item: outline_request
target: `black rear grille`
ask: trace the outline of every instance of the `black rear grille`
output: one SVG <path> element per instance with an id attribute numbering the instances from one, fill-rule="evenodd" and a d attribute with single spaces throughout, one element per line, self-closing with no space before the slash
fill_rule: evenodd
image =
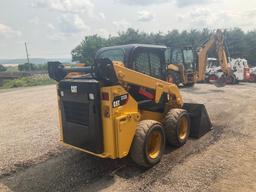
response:
<path id="1" fill-rule="evenodd" d="M 97 80 L 91 79 L 66 79 L 59 82 L 59 91 L 62 119 L 63 142 L 76 147 L 99 154 L 103 153 L 104 150 L 103 145 L 103 130 L 101 122 L 100 91 L 100 84 Z M 94 94 L 94 100 L 91 100 L 86 96 L 90 93 Z M 71 89 L 72 85 L 77 87 L 76 93 L 72 93 Z"/>
<path id="2" fill-rule="evenodd" d="M 90 125 L 89 124 L 89 108 L 88 104 L 84 103 L 72 102 L 64 101 L 63 103 L 64 107 L 65 117 L 67 122 L 75 123 L 78 124 L 86 126 Z"/>

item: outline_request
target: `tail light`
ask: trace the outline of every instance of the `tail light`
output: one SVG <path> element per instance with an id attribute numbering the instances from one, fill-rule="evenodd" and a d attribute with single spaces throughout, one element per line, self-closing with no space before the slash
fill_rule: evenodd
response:
<path id="1" fill-rule="evenodd" d="M 246 80 L 248 80 L 250 77 L 250 73 L 249 68 L 245 68 L 244 71 L 245 74 L 244 75 Z"/>
<path id="2" fill-rule="evenodd" d="M 102 100 L 109 101 L 109 93 L 106 92 L 102 92 Z"/>

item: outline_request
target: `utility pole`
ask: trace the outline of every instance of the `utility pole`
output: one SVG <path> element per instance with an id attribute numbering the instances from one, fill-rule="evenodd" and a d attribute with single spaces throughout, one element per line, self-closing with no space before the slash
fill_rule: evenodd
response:
<path id="1" fill-rule="evenodd" d="M 30 64 L 28 51 L 26 41 L 25 44 L 25 51 L 26 49 L 27 62 L 29 66 L 30 71 L 31 71 L 31 67 Z"/>

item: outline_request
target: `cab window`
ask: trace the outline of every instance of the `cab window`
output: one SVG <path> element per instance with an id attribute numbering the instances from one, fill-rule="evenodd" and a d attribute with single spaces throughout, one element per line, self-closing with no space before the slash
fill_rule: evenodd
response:
<path id="1" fill-rule="evenodd" d="M 159 53 L 155 52 L 138 52 L 135 57 L 134 62 L 134 68 L 139 72 L 152 76 L 157 78 L 161 78 L 161 56 Z"/>
<path id="2" fill-rule="evenodd" d="M 186 63 L 193 63 L 194 62 L 194 58 L 193 51 L 190 49 L 185 49 L 184 51 L 183 49 L 184 61 Z"/>
<path id="3" fill-rule="evenodd" d="M 120 61 L 124 63 L 124 53 L 123 49 L 111 49 L 107 50 L 101 53 L 99 56 L 100 59 L 107 58 L 111 60 L 112 61 Z"/>
<path id="4" fill-rule="evenodd" d="M 147 53 L 141 53 L 137 55 L 135 59 L 135 70 L 136 70 L 145 74 L 150 75 L 150 69 L 149 58 Z"/>
<path id="5" fill-rule="evenodd" d="M 174 49 L 172 53 L 172 63 L 177 64 L 182 64 L 183 62 L 183 58 L 182 51 L 179 49 Z"/>
<path id="6" fill-rule="evenodd" d="M 161 61 L 159 55 L 151 53 L 150 52 L 149 57 L 151 69 L 151 75 L 155 77 L 160 77 L 161 75 Z"/>

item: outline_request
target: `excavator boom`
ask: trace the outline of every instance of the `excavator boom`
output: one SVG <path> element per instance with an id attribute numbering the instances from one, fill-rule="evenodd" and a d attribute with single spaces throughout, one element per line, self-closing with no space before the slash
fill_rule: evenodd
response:
<path id="1" fill-rule="evenodd" d="M 201 81 L 205 80 L 205 75 L 207 59 L 208 53 L 210 49 L 215 48 L 217 53 L 219 62 L 222 70 L 224 73 L 224 74 L 228 75 L 230 70 L 228 64 L 227 56 L 225 51 L 224 36 L 223 32 L 222 32 L 219 28 L 215 33 L 211 35 L 209 39 L 204 43 L 201 45 L 198 51 L 198 77 L 197 81 Z"/>

